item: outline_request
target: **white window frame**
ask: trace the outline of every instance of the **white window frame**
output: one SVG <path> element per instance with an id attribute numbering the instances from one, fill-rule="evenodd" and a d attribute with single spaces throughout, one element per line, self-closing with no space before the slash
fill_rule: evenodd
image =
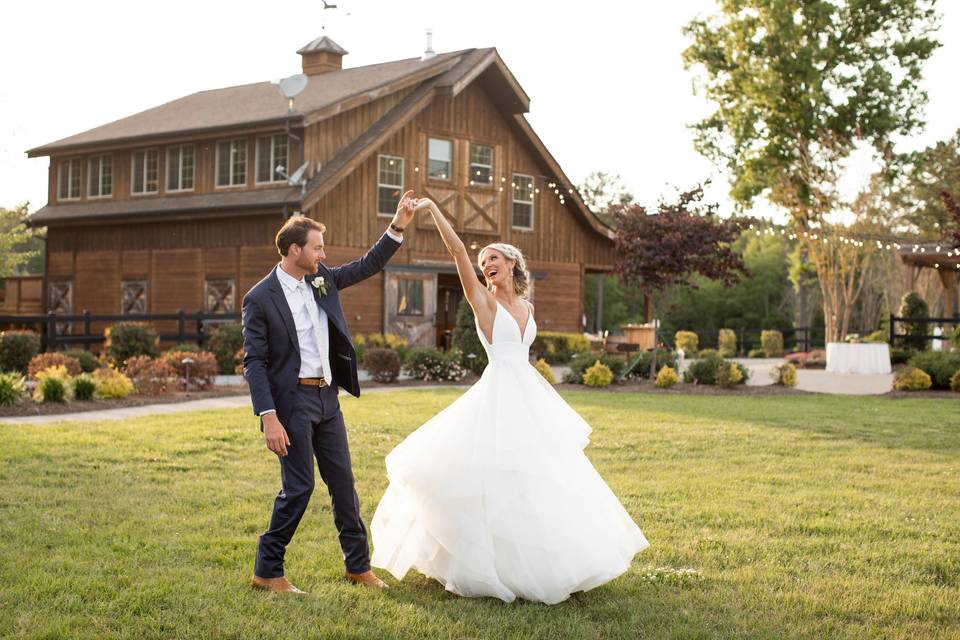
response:
<path id="1" fill-rule="evenodd" d="M 194 144 L 185 144 L 168 147 L 166 148 L 165 181 L 165 191 L 173 193 L 194 191 L 196 183 L 196 149 Z M 191 172 L 192 186 L 186 188 L 182 186 L 184 181 L 184 156 L 183 151 L 188 148 L 192 150 L 192 161 Z M 170 163 L 171 152 L 175 152 L 177 156 L 176 178 L 177 188 L 170 188 L 170 179 L 172 174 Z"/>
<path id="2" fill-rule="evenodd" d="M 445 182 L 453 182 L 454 160 L 455 154 L 454 143 L 452 139 L 434 136 L 428 136 L 427 147 L 427 163 L 426 170 L 428 179 Z M 438 177 L 430 175 L 430 163 L 431 159 L 430 152 L 430 140 L 442 141 L 449 143 L 450 152 L 450 156 L 447 161 L 448 167 L 447 177 Z"/>
<path id="3" fill-rule="evenodd" d="M 65 201 L 80 200 L 82 193 L 82 158 L 70 158 L 58 160 L 58 176 L 57 201 Z M 76 195 L 69 195 L 74 182 L 74 166 L 76 173 L 76 182 L 77 190 Z M 66 168 L 66 191 L 67 195 L 63 195 L 64 177 L 64 171 Z"/>
<path id="4" fill-rule="evenodd" d="M 494 145 L 482 143 L 471 142 L 469 150 L 468 165 L 469 185 L 490 188 L 494 187 L 494 167 L 496 151 Z M 474 163 L 472 154 L 474 147 L 484 147 L 489 149 L 491 161 L 489 165 L 481 163 Z M 482 182 L 477 180 L 476 171 L 475 167 L 481 167 L 489 169 L 489 182 Z"/>
<path id="5" fill-rule="evenodd" d="M 286 138 L 286 155 L 282 163 L 285 168 L 285 172 L 290 175 L 289 159 L 290 155 L 289 138 L 286 134 L 280 133 L 267 135 L 257 136 L 255 143 L 255 161 L 256 165 L 255 172 L 255 184 L 259 185 L 264 184 L 275 184 L 287 181 L 281 177 L 274 179 L 275 169 L 278 163 L 278 159 L 274 157 L 275 151 L 276 139 L 281 137 Z M 260 167 L 260 141 L 264 139 L 270 139 L 270 154 L 271 158 L 270 169 L 271 180 L 262 181 L 259 179 Z"/>
<path id="6" fill-rule="evenodd" d="M 134 196 L 154 195 L 159 193 L 161 180 L 160 163 L 160 154 L 158 148 L 137 149 L 131 153 L 130 193 Z M 153 190 L 147 190 L 148 156 L 151 152 L 155 154 L 156 170 L 156 188 Z M 143 154 L 143 191 L 135 191 L 136 175 L 136 160 L 138 154 Z"/>
<path id="7" fill-rule="evenodd" d="M 401 197 L 404 191 L 405 167 L 405 157 L 386 154 L 380 154 L 378 157 L 377 180 L 377 216 L 391 217 L 395 215 L 395 211 L 387 212 L 380 211 L 380 188 L 386 188 L 395 189 L 399 190 Z M 381 181 L 381 171 L 380 164 L 383 160 L 399 162 L 400 185 L 387 183 Z"/>
<path id="8" fill-rule="evenodd" d="M 535 181 L 532 175 L 513 173 L 511 183 L 511 210 L 510 212 L 512 228 L 531 232 L 534 228 L 535 207 Z M 530 227 L 515 225 L 513 206 L 515 204 L 530 204 Z M 516 186 L 521 179 L 527 181 L 534 186 L 530 188 L 530 200 L 516 200 Z"/>
<path id="9" fill-rule="evenodd" d="M 87 199 L 103 199 L 112 198 L 113 175 L 112 166 L 113 154 L 99 154 L 88 158 L 87 175 Z M 110 178 L 108 182 L 104 182 L 104 159 L 109 160 L 110 170 Z M 93 186 L 93 179 L 94 175 L 93 168 L 94 164 L 98 165 L 96 174 L 99 179 L 97 185 L 96 193 L 94 191 Z M 104 194 L 103 192 L 106 185 L 109 189 L 110 193 Z"/>
<path id="10" fill-rule="evenodd" d="M 247 162 L 247 158 L 249 154 L 249 146 L 247 138 L 231 138 L 217 141 L 215 149 L 215 189 L 227 189 L 246 186 L 248 177 L 249 168 Z M 244 180 L 241 184 L 232 182 L 233 178 L 235 157 L 235 150 L 234 143 L 242 143 L 244 150 Z M 220 164 L 221 145 L 225 143 L 230 144 L 230 153 L 229 172 L 230 182 L 220 185 Z"/>

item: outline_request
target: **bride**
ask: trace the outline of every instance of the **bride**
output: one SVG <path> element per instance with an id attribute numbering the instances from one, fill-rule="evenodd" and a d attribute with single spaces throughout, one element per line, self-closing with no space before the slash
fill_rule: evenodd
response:
<path id="1" fill-rule="evenodd" d="M 597 587 L 627 571 L 634 555 L 648 546 L 646 538 L 583 453 L 591 429 L 529 362 L 529 348 L 536 334 L 533 305 L 526 299 L 529 275 L 521 252 L 509 244 L 495 243 L 482 249 L 477 259 L 488 287 L 479 282 L 462 241 L 433 202 L 423 197 L 415 202 L 418 210 L 429 208 L 449 252 L 453 255 L 465 295 L 474 312 L 478 334 L 490 361 L 478 383 L 407 437 L 385 458 L 389 485 L 372 519 L 373 563 L 401 580 L 411 567 L 443 584 L 448 591 L 467 597 L 492 596 L 511 603 L 516 597 L 555 605 L 573 593 Z"/>

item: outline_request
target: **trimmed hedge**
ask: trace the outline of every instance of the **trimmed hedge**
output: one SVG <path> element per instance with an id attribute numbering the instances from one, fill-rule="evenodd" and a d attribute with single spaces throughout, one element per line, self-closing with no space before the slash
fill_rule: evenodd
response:
<path id="1" fill-rule="evenodd" d="M 911 367 L 905 367 L 896 374 L 894 382 L 894 389 L 899 390 L 909 391 L 928 390 L 932 385 L 932 381 L 930 376 L 925 372 L 917 368 Z"/>
<path id="2" fill-rule="evenodd" d="M 0 371 L 6 371 L 26 373 L 29 362 L 39 351 L 40 345 L 40 336 L 36 332 L 24 330 L 12 330 L 0 332 Z"/>
<path id="3" fill-rule="evenodd" d="M 575 384 L 583 384 L 583 376 L 586 370 L 598 361 L 609 368 L 614 378 L 619 380 L 624 370 L 626 365 L 623 359 L 607 354 L 597 355 L 590 353 L 582 353 L 575 356 L 571 361 L 569 365 L 570 369 L 563 378 L 563 382 Z"/>
<path id="4" fill-rule="evenodd" d="M 610 368 L 596 359 L 594 364 L 586 369 L 583 374 L 583 383 L 587 386 L 601 388 L 609 386 L 613 379 L 614 375 Z"/>
<path id="5" fill-rule="evenodd" d="M 401 363 L 399 355 L 395 350 L 387 348 L 370 348 L 364 350 L 363 368 L 378 382 L 391 383 L 396 381 L 399 375 L 401 368 Z"/>
<path id="6" fill-rule="evenodd" d="M 735 331 L 731 329 L 720 329 L 718 336 L 718 350 L 723 357 L 734 357 L 737 353 L 737 340 Z"/>
<path id="7" fill-rule="evenodd" d="M 777 330 L 765 330 L 761 332 L 761 345 L 768 357 L 782 357 L 784 353 L 784 342 L 782 333 Z"/>
<path id="8" fill-rule="evenodd" d="M 590 351 L 590 344 L 588 339 L 582 334 L 544 331 L 538 333 L 531 346 L 532 353 L 537 357 L 544 360 L 549 364 L 564 364 L 570 361 L 576 354 Z"/>
<path id="9" fill-rule="evenodd" d="M 699 340 L 698 336 L 695 332 L 689 331 L 677 331 L 675 335 L 675 349 L 679 350 L 682 348 L 687 356 L 692 356 L 697 353 Z"/>
<path id="10" fill-rule="evenodd" d="M 237 323 L 230 323 L 217 326 L 212 333 L 208 344 L 209 350 L 215 355 L 219 368 L 219 372 L 223 374 L 232 374 L 235 370 L 237 365 L 236 356 L 237 351 L 243 348 L 242 324 Z"/>
<path id="11" fill-rule="evenodd" d="M 122 322 L 110 326 L 104 331 L 105 341 L 105 347 L 104 351 L 109 362 L 118 367 L 122 367 L 128 358 L 143 355 L 157 357 L 159 346 L 159 338 L 153 327 L 148 324 L 140 322 Z"/>
<path id="12" fill-rule="evenodd" d="M 949 389 L 951 377 L 960 369 L 960 353 L 926 351 L 918 353 L 909 359 L 908 364 L 927 373 L 931 379 L 933 389 Z"/>
<path id="13" fill-rule="evenodd" d="M 81 368 L 84 373 L 91 373 L 101 367 L 101 363 L 95 354 L 89 351 L 81 350 L 70 350 L 63 352 L 63 354 L 75 358 L 80 364 Z"/>

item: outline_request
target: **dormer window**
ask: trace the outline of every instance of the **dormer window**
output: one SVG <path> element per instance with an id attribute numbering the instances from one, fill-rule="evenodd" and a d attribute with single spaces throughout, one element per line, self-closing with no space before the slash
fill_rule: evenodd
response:
<path id="1" fill-rule="evenodd" d="M 112 155 L 98 155 L 90 158 L 88 162 L 88 198 L 109 197 L 112 195 Z"/>
<path id="2" fill-rule="evenodd" d="M 284 134 L 262 136 L 257 138 L 257 172 L 256 183 L 284 182 L 285 178 L 276 169 L 278 165 L 283 165 L 285 174 L 290 175 L 290 168 L 288 162 L 288 137 Z"/>
<path id="3" fill-rule="evenodd" d="M 167 162 L 166 169 L 166 192 L 189 191 L 194 190 L 194 145 L 184 145 L 182 146 L 168 147 L 166 151 Z"/>
<path id="4" fill-rule="evenodd" d="M 217 160 L 216 183 L 217 187 L 241 186 L 246 184 L 246 164 L 247 142 L 245 138 L 218 142 L 216 150 Z"/>
<path id="5" fill-rule="evenodd" d="M 77 158 L 60 161 L 58 172 L 58 200 L 64 200 L 79 199 L 81 194 L 81 160 Z"/>
<path id="6" fill-rule="evenodd" d="M 156 148 L 132 152 L 132 181 L 131 192 L 136 195 L 153 194 L 158 193 L 158 178 L 159 152 Z"/>

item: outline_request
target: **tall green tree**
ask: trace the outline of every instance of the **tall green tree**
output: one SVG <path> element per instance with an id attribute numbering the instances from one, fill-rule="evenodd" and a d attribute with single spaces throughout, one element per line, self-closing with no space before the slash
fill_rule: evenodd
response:
<path id="1" fill-rule="evenodd" d="M 802 237 L 809 241 L 808 253 L 818 272 L 829 340 L 839 340 L 842 310 L 830 307 L 838 298 L 832 290 L 843 279 L 825 244 L 816 242 L 817 230 L 826 223 L 825 216 L 838 208 L 837 180 L 846 159 L 857 147 L 872 147 L 881 159 L 892 156 L 892 135 L 908 135 L 922 127 L 921 110 L 928 97 L 919 85 L 923 65 L 939 44 L 932 36 L 938 25 L 934 0 L 720 0 L 718 14 L 690 22 L 683 31 L 693 42 L 683 55 L 686 67 L 697 72 L 697 90 L 717 106 L 713 113 L 693 127 L 697 150 L 729 171 L 732 197 L 744 207 L 760 195 L 789 211 Z"/>
<path id="2" fill-rule="evenodd" d="M 0 207 L 0 277 L 4 277 L 26 273 L 41 273 L 43 268 L 42 255 L 43 243 L 38 231 L 30 228 L 27 224 L 27 216 L 28 204 L 24 203 L 11 209 Z"/>
<path id="3" fill-rule="evenodd" d="M 921 151 L 902 156 L 904 167 L 892 189 L 889 200 L 892 207 L 912 229 L 929 240 L 936 240 L 948 237 L 955 223 L 942 193 L 960 194 L 960 128 L 950 139 L 938 142 Z"/>

